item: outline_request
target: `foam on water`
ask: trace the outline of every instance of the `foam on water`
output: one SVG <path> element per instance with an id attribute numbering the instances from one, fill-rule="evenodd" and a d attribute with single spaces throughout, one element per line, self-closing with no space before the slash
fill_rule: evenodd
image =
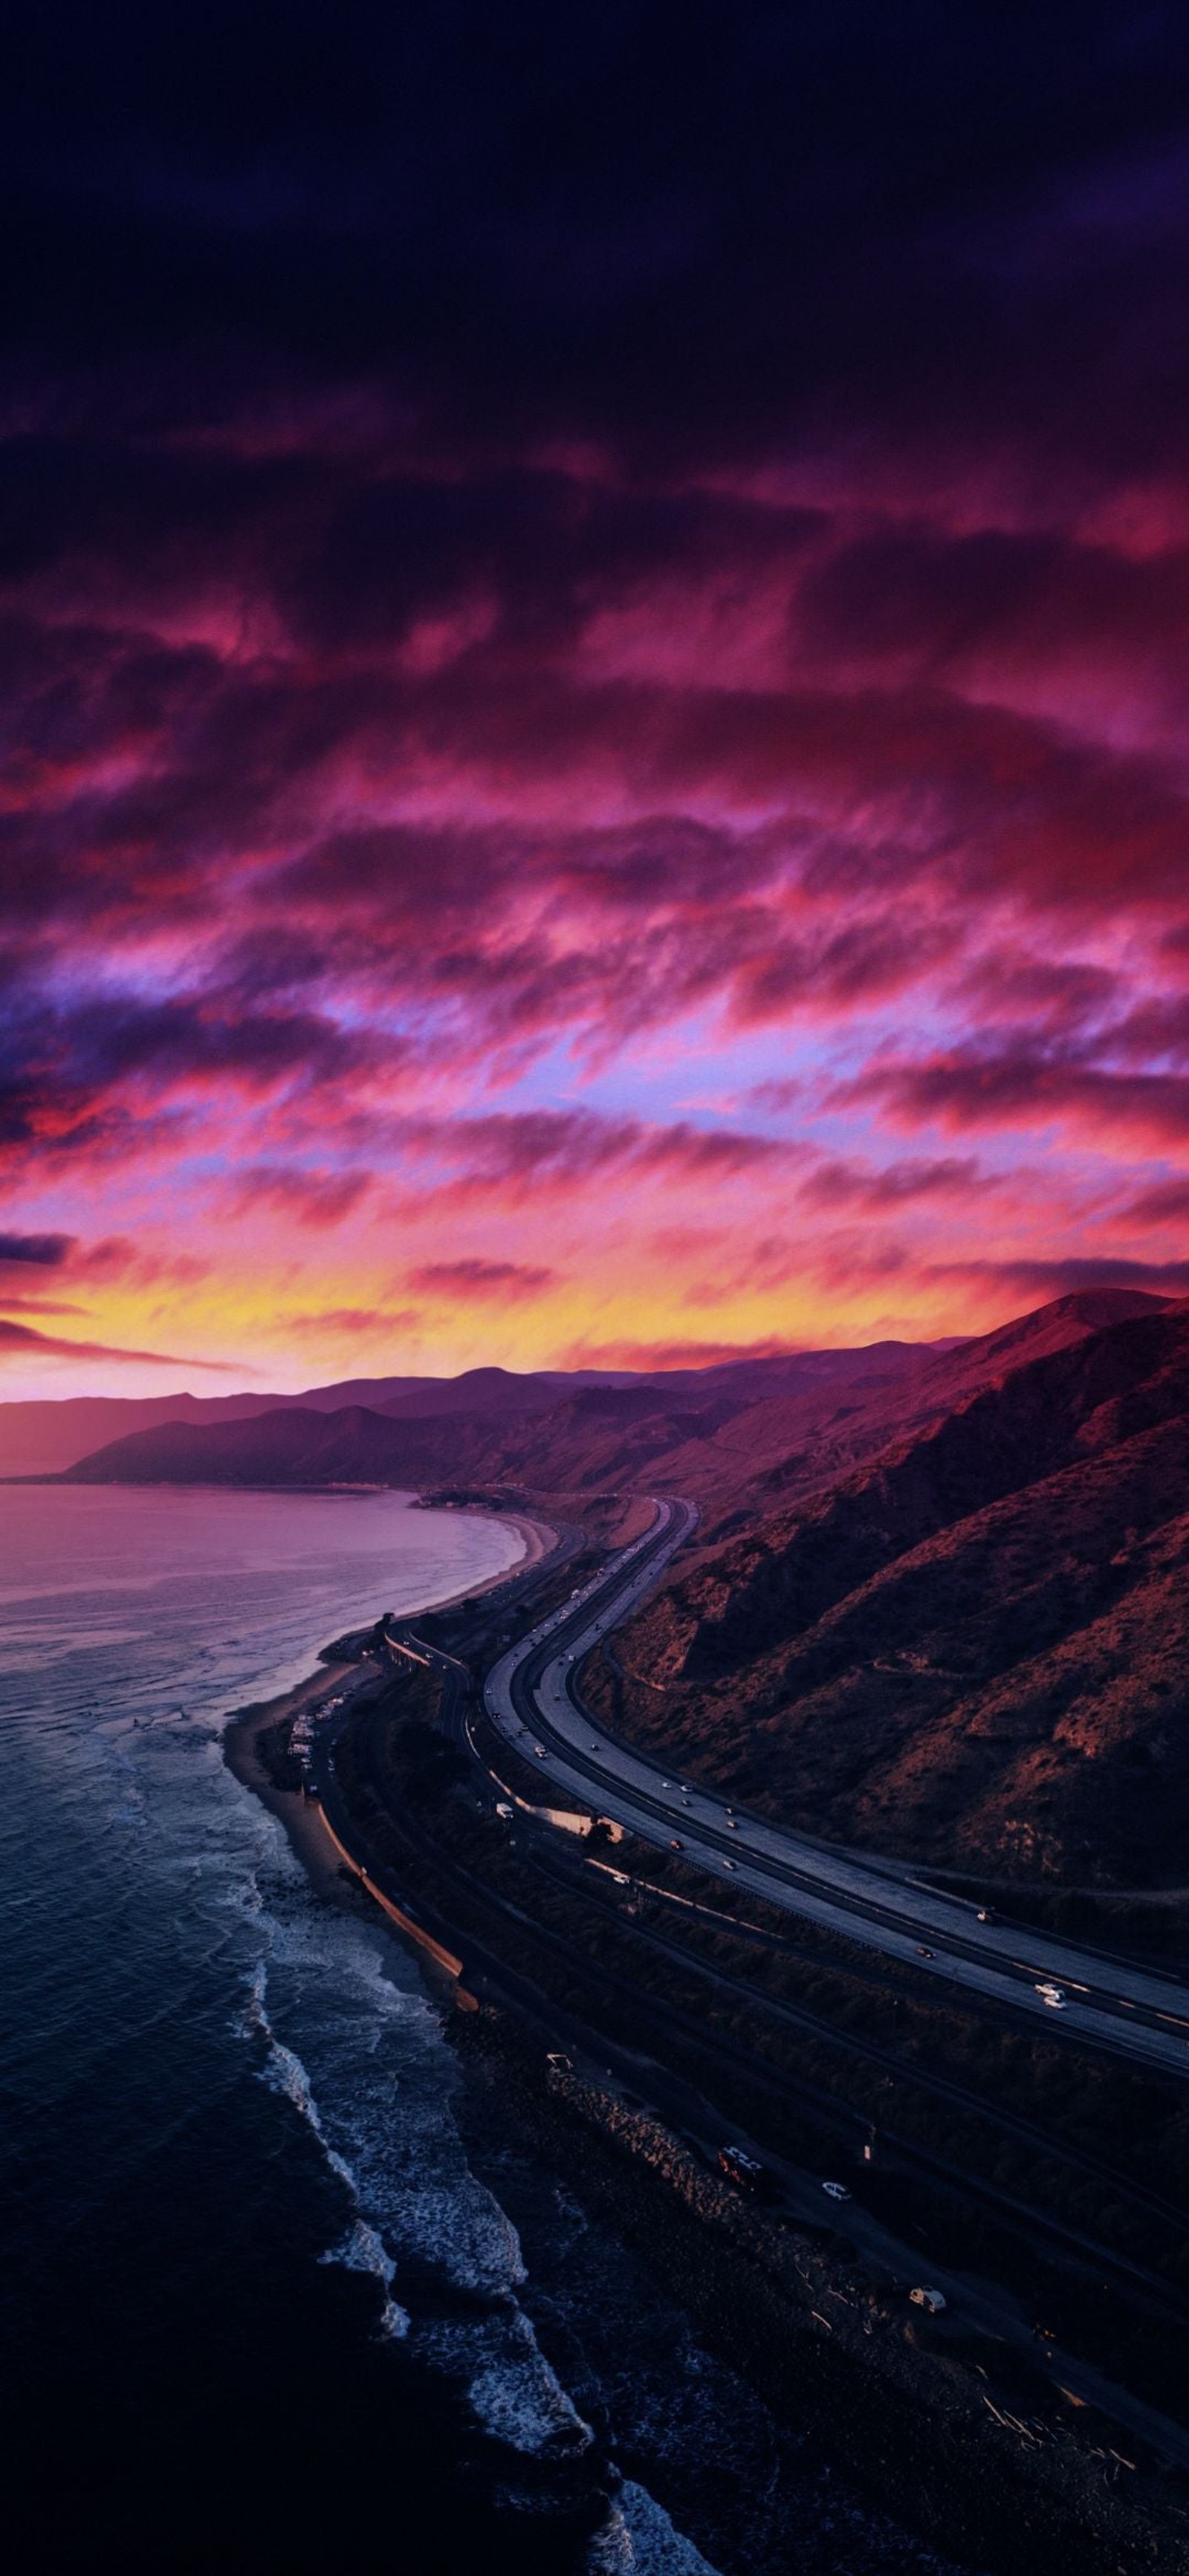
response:
<path id="1" fill-rule="evenodd" d="M 361 2218 L 357 2217 L 348 2234 L 319 2258 L 323 2264 L 337 2263 L 350 2270 L 370 2275 L 380 2283 L 383 2299 L 379 2330 L 388 2339 L 401 2339 L 408 2333 L 409 2323 L 407 2312 L 389 2295 L 396 2273 L 396 2265 L 387 2252 L 379 2235 Z"/>
<path id="2" fill-rule="evenodd" d="M 533 2326 L 514 2294 L 526 2276 L 517 2232 L 491 2192 L 471 2173 L 450 2106 L 458 2072 L 429 1999 L 394 1982 L 404 1965 L 381 1935 L 322 1905 L 302 1888 L 279 1888 L 256 1920 L 269 1946 L 250 1974 L 242 2033 L 264 2043 L 263 2080 L 290 2101 L 351 2198 L 352 2224 L 321 2259 L 373 2275 L 383 2296 L 382 2333 L 411 2335 L 419 2357 L 461 2390 L 483 2431 L 525 2458 L 572 2458 L 589 2447 L 594 2437 L 538 2345 Z M 429 2279 L 416 2323 L 392 2298 L 392 2283 L 412 2260 Z M 463 2314 L 433 2315 L 433 2275 L 469 2302 Z"/>
<path id="3" fill-rule="evenodd" d="M 347 2164 L 368 2217 L 404 2252 L 442 2271 L 452 2286 L 483 2300 L 506 2299 L 525 2279 L 519 2236 L 497 2201 L 470 2171 L 451 2107 L 458 2080 L 457 2066 L 413 1965 L 396 1952 L 385 1935 L 333 1911 L 305 1893 L 304 1884 L 282 1913 L 272 1904 L 265 1927 L 273 2015 L 299 2043 L 303 2066 L 310 2070 L 327 2145 Z"/>
<path id="4" fill-rule="evenodd" d="M 589 2448 L 594 2436 L 538 2346 L 532 2324 L 517 2303 L 510 2301 L 481 2320 L 447 2320 L 423 2327 L 418 2338 L 418 2349 L 432 2356 L 437 2365 L 465 2383 L 470 2408 L 487 2433 L 525 2457 L 574 2457 Z"/>
<path id="5" fill-rule="evenodd" d="M 379 2331 L 389 2338 L 404 2336 L 408 2329 L 408 2315 L 390 2296 L 397 2268 L 377 2232 L 360 2213 L 358 2187 L 351 2169 L 326 2136 L 307 2070 L 294 2051 L 278 2039 L 267 2013 L 267 1966 L 261 1959 L 252 1973 L 243 2025 L 245 2035 L 255 2031 L 265 2041 L 267 2052 L 262 2079 L 287 2098 L 313 2132 L 331 2169 L 349 2192 L 356 2213 L 348 2232 L 319 2258 L 371 2276 L 378 2282 L 382 2298 Z"/>
<path id="6" fill-rule="evenodd" d="M 612 2505 L 606 2522 L 592 2542 L 587 2560 L 588 2576 L 717 2576 L 717 2571 L 689 2540 L 676 2529 L 669 2516 L 644 2487 L 626 2480 Z"/>

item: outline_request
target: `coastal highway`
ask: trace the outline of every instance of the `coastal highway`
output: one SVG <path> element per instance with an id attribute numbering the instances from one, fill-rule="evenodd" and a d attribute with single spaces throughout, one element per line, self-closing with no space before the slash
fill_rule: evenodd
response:
<path id="1" fill-rule="evenodd" d="M 653 1526 L 501 1657 L 484 1681 L 485 1708 L 492 1728 L 548 1781 L 658 1848 L 679 1847 L 684 1857 L 729 1884 L 950 1986 L 969 1988 L 1059 2040 L 1069 2040 L 1189 2081 L 1189 1988 L 1171 1978 L 1004 1920 L 980 1922 L 975 1904 L 930 1888 L 899 1865 L 823 1846 L 728 1802 L 607 1733 L 576 1698 L 575 1671 L 583 1658 L 638 1607 L 697 1523 L 693 1505 L 672 1498 L 655 1502 Z M 1036 1990 L 1043 1980 L 1060 1987 L 1064 2000 L 1056 2009 Z"/>

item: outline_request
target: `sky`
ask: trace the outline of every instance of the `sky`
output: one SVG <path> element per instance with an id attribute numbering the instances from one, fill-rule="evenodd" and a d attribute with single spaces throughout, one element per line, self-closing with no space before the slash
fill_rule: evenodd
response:
<path id="1" fill-rule="evenodd" d="M 471 1366 L 686 1365 L 760 1351 L 972 1332 L 1087 1284 L 1189 1293 L 1189 16 L 1175 7 L 913 5 L 496 7 L 69 7 L 52 0 L 9 21 L 0 103 L 4 182 L 0 487 L 0 1395 L 209 1391 Z"/>

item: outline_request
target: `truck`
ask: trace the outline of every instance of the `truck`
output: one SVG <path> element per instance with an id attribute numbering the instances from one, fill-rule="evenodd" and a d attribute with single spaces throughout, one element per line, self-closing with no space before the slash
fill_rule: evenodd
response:
<path id="1" fill-rule="evenodd" d="M 945 2295 L 936 2288 L 925 2286 L 918 2286 L 911 2289 L 909 2294 L 910 2302 L 922 2308 L 930 2315 L 935 2315 L 946 2309 L 947 2304 Z"/>

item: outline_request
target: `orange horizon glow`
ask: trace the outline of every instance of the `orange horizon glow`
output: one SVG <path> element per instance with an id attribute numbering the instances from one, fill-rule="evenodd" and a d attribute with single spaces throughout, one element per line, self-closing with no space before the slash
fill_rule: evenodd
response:
<path id="1" fill-rule="evenodd" d="M 516 508 L 545 513 L 564 616 L 521 646 L 524 573 L 513 545 L 498 582 L 464 550 L 396 620 L 366 558 L 343 573 L 332 541 L 345 516 L 392 511 L 455 509 L 431 465 L 367 449 L 368 421 L 346 465 L 311 448 L 304 557 L 282 512 L 211 568 L 200 546 L 65 560 L 50 601 L 39 575 L 7 582 L 7 609 L 42 657 L 23 710 L 31 747 L 11 771 L 13 1068 L 0 1135 L 0 1387 L 5 1395 L 303 1387 L 342 1376 L 581 1365 L 699 1365 L 737 1352 L 974 1333 L 1081 1284 L 1189 1292 L 1189 923 L 1185 781 L 1176 755 L 1187 514 L 1169 491 L 1105 487 L 1076 523 L 1032 481 L 1027 528 L 1006 525 L 1003 476 L 935 497 L 912 462 L 870 458 L 814 501 L 636 479 L 609 456 L 522 466 Z M 32 750 L 46 689 L 75 693 L 70 751 Z M 275 455 L 257 424 L 250 472 L 285 476 L 301 427 L 291 418 Z M 479 519 L 509 506 L 476 459 L 470 477 Z"/>

